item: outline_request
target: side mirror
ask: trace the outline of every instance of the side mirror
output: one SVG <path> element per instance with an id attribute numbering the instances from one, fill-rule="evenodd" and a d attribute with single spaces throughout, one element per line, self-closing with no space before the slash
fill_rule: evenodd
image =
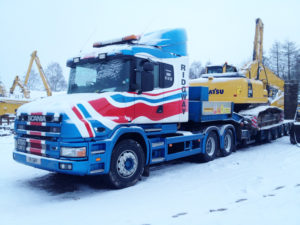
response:
<path id="1" fill-rule="evenodd" d="M 147 62 L 146 61 L 143 65 L 143 70 L 147 72 L 152 72 L 154 70 L 154 66 L 153 63 Z"/>
<path id="2" fill-rule="evenodd" d="M 142 72 L 141 87 L 142 92 L 146 92 L 151 91 L 154 89 L 154 77 L 153 73 L 149 72 Z"/>

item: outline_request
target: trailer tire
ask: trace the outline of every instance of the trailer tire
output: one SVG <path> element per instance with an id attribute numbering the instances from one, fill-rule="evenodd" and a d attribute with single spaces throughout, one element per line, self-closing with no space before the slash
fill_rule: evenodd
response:
<path id="1" fill-rule="evenodd" d="M 283 137 L 284 135 L 284 127 L 282 124 L 279 128 L 279 137 Z"/>
<path id="2" fill-rule="evenodd" d="M 203 147 L 204 147 L 204 153 L 200 154 L 201 160 L 205 162 L 211 161 L 215 159 L 218 149 L 218 141 L 217 134 L 213 131 L 211 131 L 207 136 L 206 140 Z"/>
<path id="3" fill-rule="evenodd" d="M 292 144 L 296 144 L 297 142 L 296 143 L 295 132 L 293 124 L 291 127 L 289 137 L 290 135 L 290 143 Z"/>
<path id="4" fill-rule="evenodd" d="M 263 140 L 262 141 L 262 137 L 261 134 L 262 136 L 261 131 L 258 131 L 256 135 L 255 140 L 257 144 L 261 144 Z"/>
<path id="5" fill-rule="evenodd" d="M 291 132 L 290 135 L 290 143 L 294 145 L 296 144 L 295 136 L 293 132 Z"/>
<path id="6" fill-rule="evenodd" d="M 269 143 L 272 141 L 272 136 L 273 138 L 272 132 L 273 131 L 269 130 L 267 132 L 266 142 Z"/>
<path id="7" fill-rule="evenodd" d="M 273 132 L 272 136 L 272 140 L 276 140 L 278 137 L 278 128 L 276 127 L 274 128 L 272 134 Z"/>
<path id="8" fill-rule="evenodd" d="M 224 148 L 222 149 L 220 149 L 221 154 L 223 157 L 227 156 L 231 154 L 234 148 L 234 138 L 233 133 L 231 129 L 227 129 L 225 132 L 224 137 Z"/>
<path id="9" fill-rule="evenodd" d="M 145 161 L 145 157 L 141 145 L 137 141 L 130 139 L 125 139 L 116 144 L 112 153 L 110 166 L 110 170 L 108 174 L 108 181 L 110 185 L 114 188 L 118 189 L 127 187 L 136 184 L 141 177 L 143 173 Z"/>
<path id="10" fill-rule="evenodd" d="M 290 135 L 290 131 L 291 127 L 290 124 L 286 124 L 285 127 L 285 134 L 286 136 Z"/>

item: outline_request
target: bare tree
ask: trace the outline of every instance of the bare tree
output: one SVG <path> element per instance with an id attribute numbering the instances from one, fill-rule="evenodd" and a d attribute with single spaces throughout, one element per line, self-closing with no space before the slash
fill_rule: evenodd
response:
<path id="1" fill-rule="evenodd" d="M 298 49 L 298 52 L 295 66 L 294 71 L 295 69 L 295 75 L 297 80 L 299 81 L 300 79 L 300 52 Z"/>
<path id="2" fill-rule="evenodd" d="M 283 69 L 282 62 L 283 58 L 282 51 L 282 46 L 280 42 L 276 41 L 275 41 L 270 50 L 270 57 L 268 58 L 269 66 L 279 77 L 283 77 Z"/>
<path id="3" fill-rule="evenodd" d="M 284 61 L 283 61 L 285 73 L 287 74 L 287 79 L 290 80 L 295 73 L 294 69 L 297 61 L 298 51 L 295 43 L 290 41 L 286 41 L 282 46 L 282 50 L 283 56 Z"/>
<path id="4" fill-rule="evenodd" d="M 202 63 L 199 61 L 194 61 L 191 65 L 190 67 L 189 74 L 190 79 L 195 79 L 200 77 L 202 73 L 203 74 L 205 70 L 205 69 L 206 68 L 202 67 Z"/>
<path id="5" fill-rule="evenodd" d="M 63 75 L 62 69 L 60 65 L 58 63 L 54 62 L 49 65 L 45 71 L 45 76 L 46 74 L 47 79 L 52 90 L 53 91 L 61 91 L 66 90 L 67 86 L 66 80 L 65 79 Z"/>
<path id="6" fill-rule="evenodd" d="M 26 86 L 28 90 L 41 90 L 42 88 L 42 83 L 41 79 L 39 75 L 35 70 L 36 69 L 32 68 L 29 75 L 28 81 Z M 26 75 L 25 74 L 22 78 L 22 82 L 25 82 Z"/>

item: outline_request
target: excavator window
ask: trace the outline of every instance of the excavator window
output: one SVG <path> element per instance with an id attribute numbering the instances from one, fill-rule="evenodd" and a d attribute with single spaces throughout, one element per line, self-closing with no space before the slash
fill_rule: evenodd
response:
<path id="1" fill-rule="evenodd" d="M 233 66 L 227 65 L 226 68 L 226 72 L 237 72 L 237 69 Z"/>
<path id="2" fill-rule="evenodd" d="M 223 69 L 222 66 L 209 66 L 211 67 L 207 67 L 207 72 L 208 74 L 215 73 L 223 73 Z"/>

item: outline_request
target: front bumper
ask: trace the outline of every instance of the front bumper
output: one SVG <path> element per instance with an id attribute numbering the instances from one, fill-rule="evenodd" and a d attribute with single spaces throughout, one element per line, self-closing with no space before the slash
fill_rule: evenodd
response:
<path id="1" fill-rule="evenodd" d="M 50 171 L 67 174 L 76 175 L 89 175 L 104 174 L 104 163 L 100 163 L 102 162 L 92 164 L 88 161 L 80 161 L 64 160 L 45 157 L 26 153 L 17 151 L 13 151 L 13 159 L 18 162 L 23 164 L 45 170 Z M 71 165 L 71 169 L 61 169 L 60 163 L 61 164 Z"/>

